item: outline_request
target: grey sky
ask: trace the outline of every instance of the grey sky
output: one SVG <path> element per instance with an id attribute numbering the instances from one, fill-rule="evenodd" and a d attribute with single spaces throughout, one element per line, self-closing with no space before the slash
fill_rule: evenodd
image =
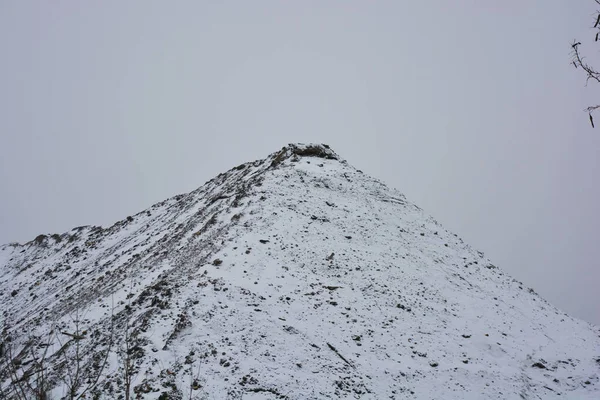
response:
<path id="1" fill-rule="evenodd" d="M 569 64 L 569 41 L 589 38 L 593 1 L 509 0 L 500 2 L 431 0 L 406 2 L 396 1 L 113 1 L 91 2 L 63 1 L 2 1 L 0 10 L 0 242 L 28 241 L 40 233 L 64 232 L 77 225 L 106 225 L 173 195 L 194 189 L 215 175 L 245 161 L 261 158 L 290 142 L 324 142 L 357 167 L 395 187 L 514 276 L 569 313 L 600 324 L 599 268 L 600 132 L 591 130 L 583 109 L 597 99 L 598 90 Z M 598 52 L 586 46 L 594 60 Z"/>

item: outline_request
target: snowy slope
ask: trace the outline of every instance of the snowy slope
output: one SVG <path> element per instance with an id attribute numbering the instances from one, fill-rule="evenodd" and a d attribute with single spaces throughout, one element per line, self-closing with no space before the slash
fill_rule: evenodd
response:
<path id="1" fill-rule="evenodd" d="M 325 145 L 289 145 L 264 160 L 243 164 L 211 180 L 196 191 L 172 198 L 108 227 L 80 227 L 61 235 L 41 235 L 30 243 L 0 246 L 0 304 L 5 332 L 15 353 L 48 341 L 48 364 L 55 365 L 53 399 L 66 395 L 60 362 L 75 351 L 74 340 L 65 333 L 74 332 L 77 319 L 87 334 L 78 342 L 85 350 L 86 371 L 92 371 L 105 352 L 110 353 L 98 386 L 100 398 L 114 399 L 123 393 L 122 364 L 119 354 L 125 334 L 129 335 L 136 369 L 133 385 L 138 396 L 145 399 L 205 398 L 216 399 L 317 399 L 321 398 L 414 399 L 600 399 L 600 329 L 568 316 L 512 278 L 393 189 L 353 168 Z M 117 342 L 110 346 L 109 331 Z"/>

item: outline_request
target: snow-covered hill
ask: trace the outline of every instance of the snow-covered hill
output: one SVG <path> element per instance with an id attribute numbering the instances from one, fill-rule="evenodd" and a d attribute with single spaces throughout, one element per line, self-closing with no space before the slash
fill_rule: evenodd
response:
<path id="1" fill-rule="evenodd" d="M 326 145 L 290 145 L 262 160 L 243 164 L 220 175 L 193 192 L 166 200 L 107 228 L 83 226 L 61 235 L 41 235 L 29 243 L 0 246 L 0 304 L 3 326 L 3 395 L 10 399 L 11 371 L 34 374 L 44 353 L 44 368 L 53 399 L 64 398 L 78 358 L 83 382 L 78 393 L 93 385 L 84 396 L 106 399 L 125 398 L 126 375 L 132 378 L 131 394 L 143 399 L 310 399 L 333 398 L 404 399 L 600 399 L 600 328 L 567 316 L 496 266 L 394 190 L 349 165 Z M 123 373 L 128 359 L 134 373 Z M 10 359 L 18 359 L 16 368 L 8 368 Z"/>

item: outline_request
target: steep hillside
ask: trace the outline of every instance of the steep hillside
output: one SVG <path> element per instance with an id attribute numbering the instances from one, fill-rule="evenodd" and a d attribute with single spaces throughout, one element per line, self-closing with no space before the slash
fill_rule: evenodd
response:
<path id="1" fill-rule="evenodd" d="M 81 227 L 60 235 L 41 235 L 29 243 L 6 245 L 0 248 L 0 307 L 3 325 L 4 396 L 10 399 L 11 371 L 36 377 L 41 356 L 53 399 L 68 398 L 67 388 L 72 385 L 77 358 L 81 359 L 79 396 L 89 385 L 99 399 L 123 398 L 128 376 L 132 378 L 131 392 L 142 399 L 319 399 L 323 398 L 420 399 L 600 399 L 600 329 L 561 312 L 504 272 L 393 189 L 350 166 L 326 145 L 290 145 L 262 160 L 244 164 L 216 177 L 194 192 L 166 200 L 107 228 Z"/>

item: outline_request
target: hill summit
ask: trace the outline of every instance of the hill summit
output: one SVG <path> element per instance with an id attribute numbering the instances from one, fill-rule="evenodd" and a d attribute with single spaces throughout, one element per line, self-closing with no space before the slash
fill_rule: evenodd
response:
<path id="1" fill-rule="evenodd" d="M 394 189 L 352 167 L 325 144 L 291 144 L 261 160 L 245 163 L 215 177 L 197 190 L 171 198 L 107 227 L 83 226 L 62 234 L 41 235 L 27 243 L 0 246 L 0 309 L 2 313 L 2 341 L 0 347 L 0 399 L 39 398 L 41 391 L 53 399 L 321 399 L 325 398 L 418 399 L 600 399 L 600 329 L 561 312 L 453 234 Z"/>

